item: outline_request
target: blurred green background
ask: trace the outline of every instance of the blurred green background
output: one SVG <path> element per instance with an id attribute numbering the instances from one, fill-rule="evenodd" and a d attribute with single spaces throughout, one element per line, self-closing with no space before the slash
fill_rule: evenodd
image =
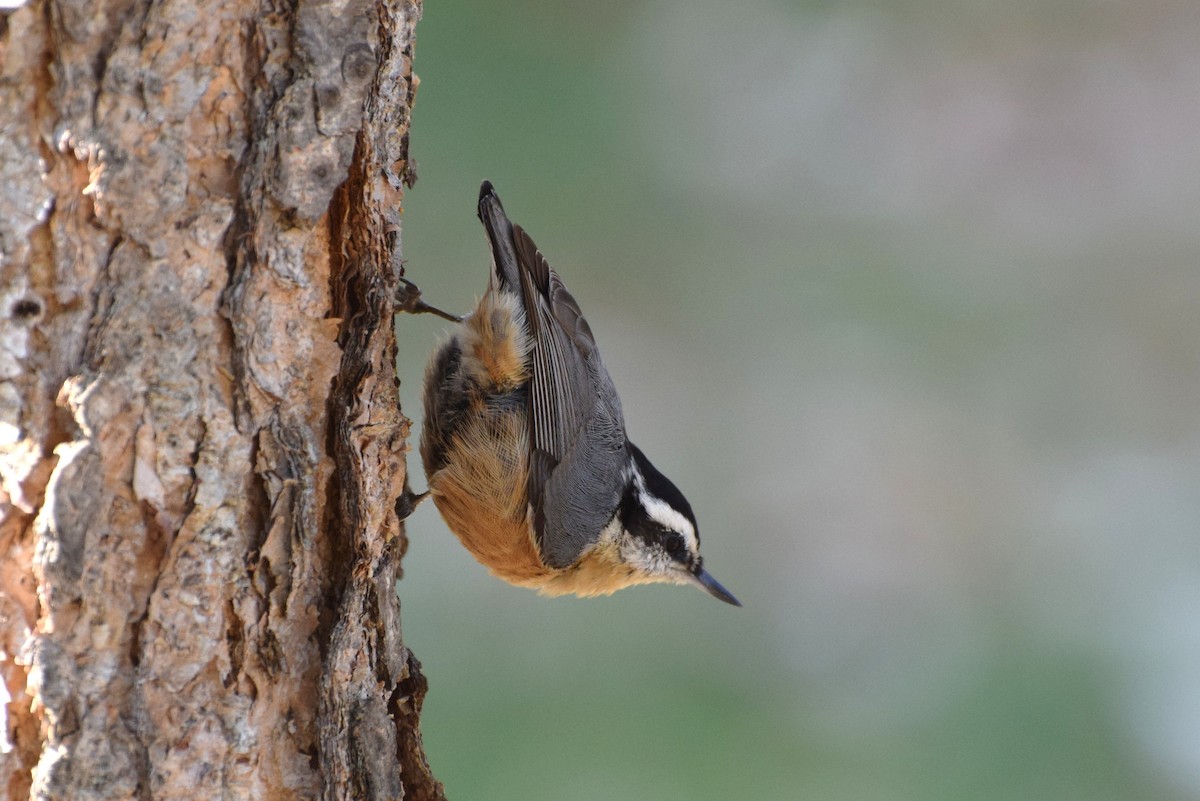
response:
<path id="1" fill-rule="evenodd" d="M 587 312 L 623 398 L 630 435 L 687 492 L 700 520 L 708 566 L 746 605 L 734 610 L 688 588 L 635 588 L 603 600 L 544 599 L 491 578 L 458 544 L 428 503 L 413 516 L 402 596 L 406 638 L 431 677 L 423 727 L 432 764 L 453 799 L 822 799 L 1200 800 L 1200 47 L 1200 6 L 1193 1 L 900 2 L 428 0 L 414 65 L 421 77 L 411 141 L 421 180 L 406 199 L 404 245 L 410 274 L 434 304 L 465 311 L 484 288 L 489 257 L 473 208 L 480 180 L 492 179 L 512 216 L 529 230 Z M 446 325 L 430 317 L 399 319 L 404 410 L 419 419 L 422 365 Z"/>

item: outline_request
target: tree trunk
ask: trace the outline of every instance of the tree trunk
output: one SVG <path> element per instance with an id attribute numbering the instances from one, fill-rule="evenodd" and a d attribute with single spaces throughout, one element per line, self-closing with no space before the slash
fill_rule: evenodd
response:
<path id="1" fill-rule="evenodd" d="M 444 794 L 425 763 L 417 722 L 426 682 L 401 638 L 395 586 L 403 553 L 408 422 L 399 411 L 391 310 L 400 267 L 400 216 L 403 185 L 412 180 L 406 139 L 416 81 L 410 67 L 420 0 L 298 0 L 36 0 L 0 17 L 0 506 L 0 709 L 0 783 L 7 799 L 440 799 Z"/>

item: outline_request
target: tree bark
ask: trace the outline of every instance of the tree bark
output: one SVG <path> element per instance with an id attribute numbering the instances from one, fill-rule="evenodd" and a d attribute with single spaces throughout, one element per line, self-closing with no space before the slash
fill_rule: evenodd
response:
<path id="1" fill-rule="evenodd" d="M 417 721 L 426 686 L 419 664 L 402 643 L 395 586 L 403 554 L 408 422 L 399 410 L 392 313 L 400 266 L 400 216 L 404 187 L 412 181 L 407 134 L 416 81 L 410 66 L 420 0 L 36 0 L 0 17 L 0 672 L 0 788 L 7 799 L 442 799 L 425 760 Z"/>

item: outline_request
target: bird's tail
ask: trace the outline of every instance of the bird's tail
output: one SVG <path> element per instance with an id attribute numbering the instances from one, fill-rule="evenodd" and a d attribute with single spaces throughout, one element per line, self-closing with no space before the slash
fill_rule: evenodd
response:
<path id="1" fill-rule="evenodd" d="M 485 180 L 481 185 L 478 206 L 478 215 L 485 228 L 492 254 L 493 268 L 493 280 L 498 288 L 520 293 L 521 289 L 518 261 L 513 244 L 513 227 L 506 215 L 499 198 L 490 182 Z"/>

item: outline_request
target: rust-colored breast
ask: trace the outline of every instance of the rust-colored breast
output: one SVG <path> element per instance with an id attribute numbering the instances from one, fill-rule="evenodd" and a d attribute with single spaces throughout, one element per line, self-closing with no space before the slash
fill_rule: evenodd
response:
<path id="1" fill-rule="evenodd" d="M 526 453 L 528 438 L 525 422 L 519 414 L 490 412 L 480 403 L 452 439 L 445 467 L 428 478 L 433 499 L 447 524 L 467 549 L 495 575 L 513 584 L 533 585 L 549 571 L 539 557 L 528 518 L 525 482 L 528 470 Z"/>
<path id="2" fill-rule="evenodd" d="M 545 574 L 528 521 L 526 491 L 529 441 L 525 414 L 513 396 L 528 379 L 529 342 L 522 311 L 515 297 L 488 290 L 442 352 L 434 357 L 426 382 L 426 425 L 421 446 L 432 496 L 445 521 L 467 549 L 496 575 L 511 583 L 526 584 Z M 459 353 L 458 359 L 445 359 L 446 350 Z"/>

